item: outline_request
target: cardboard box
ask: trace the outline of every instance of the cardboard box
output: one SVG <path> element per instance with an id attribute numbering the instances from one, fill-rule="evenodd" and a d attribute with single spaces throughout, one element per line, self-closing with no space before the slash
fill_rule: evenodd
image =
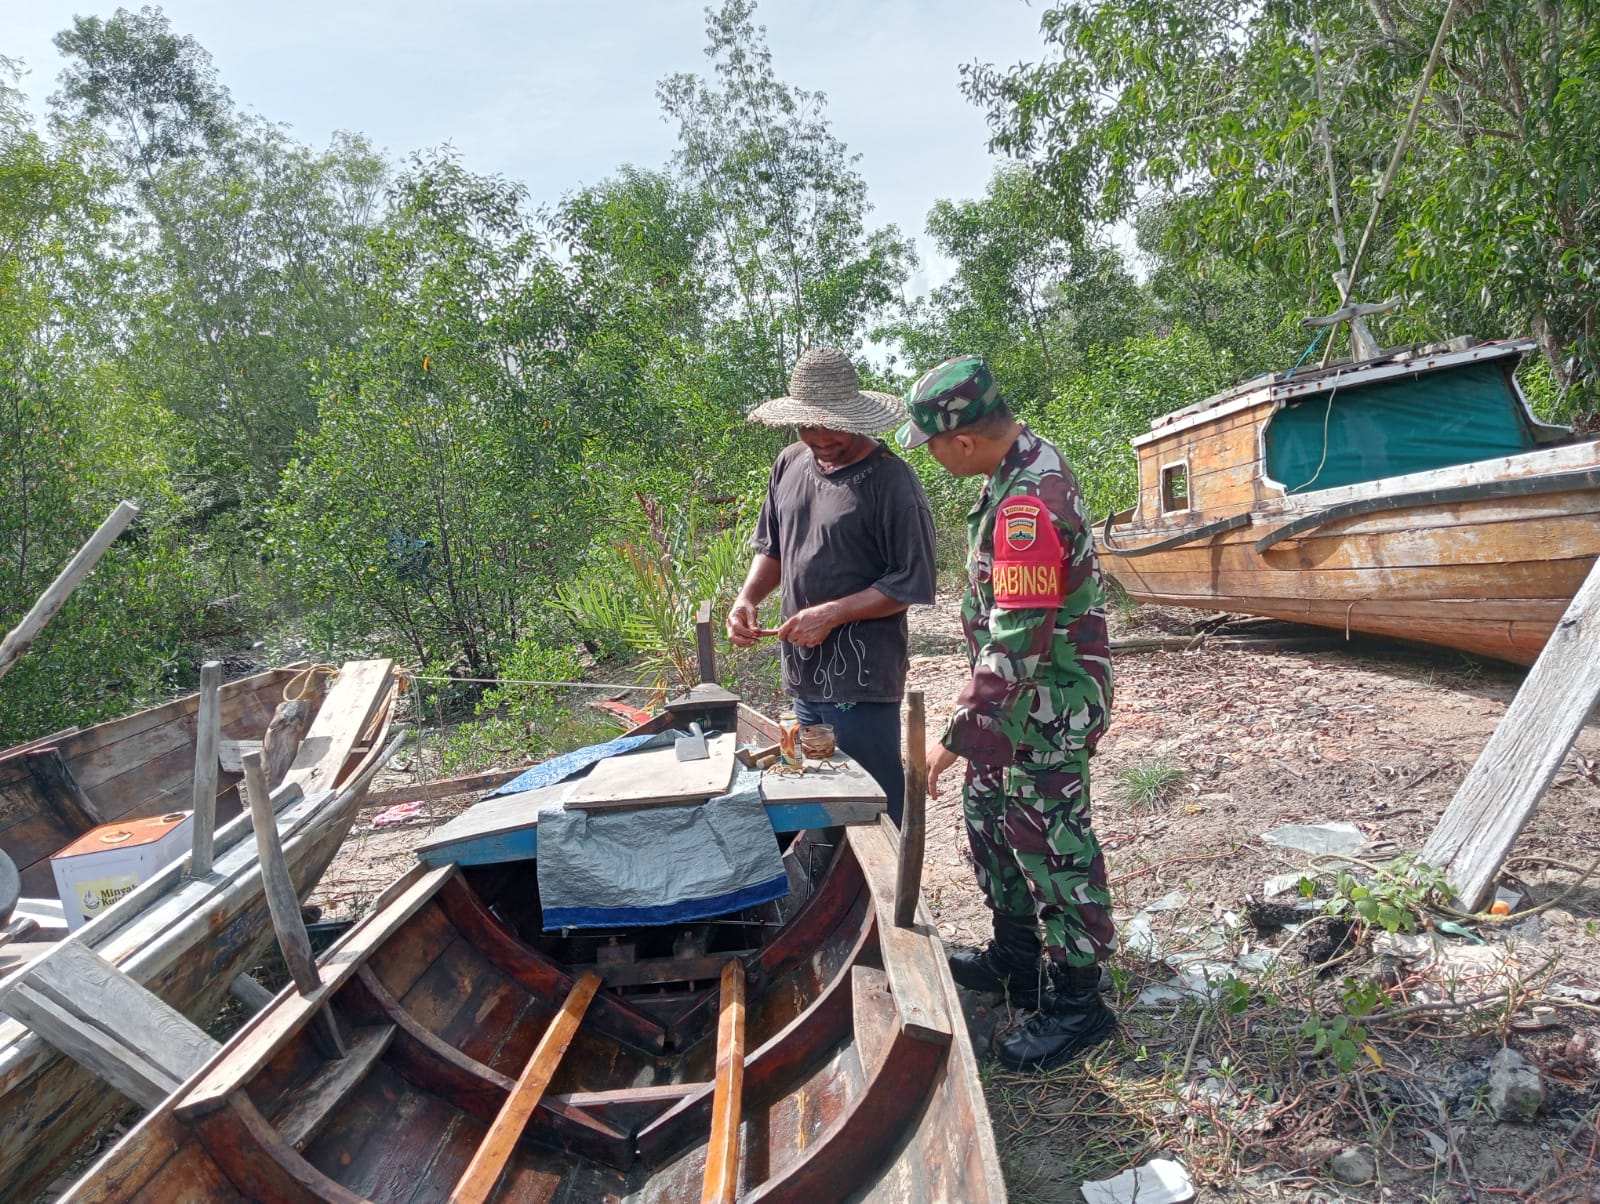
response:
<path id="1" fill-rule="evenodd" d="M 189 850 L 192 840 L 192 812 L 182 811 L 149 818 L 128 820 L 93 828 L 51 857 L 51 865 L 69 932 L 99 915 L 133 889 Z"/>

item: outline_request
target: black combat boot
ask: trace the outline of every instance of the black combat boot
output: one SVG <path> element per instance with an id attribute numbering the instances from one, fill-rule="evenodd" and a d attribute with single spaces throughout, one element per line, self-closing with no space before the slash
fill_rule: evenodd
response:
<path id="1" fill-rule="evenodd" d="M 1024 1011 L 1038 1008 L 1041 971 L 1040 957 L 1041 945 L 1034 916 L 1014 917 L 993 913 L 994 937 L 984 949 L 960 951 L 949 956 L 950 973 L 957 984 L 975 991 L 1007 994 L 1013 1007 Z"/>
<path id="2" fill-rule="evenodd" d="M 1041 998 L 1039 1011 L 1023 1026 L 995 1043 L 996 1059 L 1011 1069 L 1041 1069 L 1058 1064 L 1110 1037 L 1116 1030 L 1116 1016 L 1102 1001 L 1098 991 L 1099 965 L 1077 967 L 1052 965 L 1050 969 L 1051 988 Z"/>

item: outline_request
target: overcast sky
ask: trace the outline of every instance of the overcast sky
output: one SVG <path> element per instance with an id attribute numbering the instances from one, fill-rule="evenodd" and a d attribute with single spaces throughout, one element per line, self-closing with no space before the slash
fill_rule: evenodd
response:
<path id="1" fill-rule="evenodd" d="M 210 54 L 237 107 L 289 125 L 298 140 L 321 149 L 335 130 L 360 131 L 397 160 L 410 151 L 452 143 L 469 170 L 521 180 L 536 202 L 551 202 L 578 186 L 600 182 L 622 164 L 662 167 L 675 147 L 675 130 L 661 119 L 656 82 L 674 72 L 709 74 L 702 0 L 452 0 L 169 0 L 161 6 L 176 32 L 194 37 Z M 1040 4 L 1017 0 L 761 0 L 755 19 L 767 28 L 775 72 L 788 85 L 825 92 L 833 131 L 859 158 L 877 224 L 891 222 L 917 237 L 924 270 L 911 284 L 917 294 L 949 274 L 922 235 L 925 216 L 935 199 L 980 196 L 997 160 L 987 153 L 984 115 L 959 92 L 959 66 L 975 60 L 1009 66 L 1041 57 Z M 0 0 L 0 53 L 27 64 L 22 86 L 41 112 L 61 65 L 50 39 L 79 13 L 110 16 L 116 6 L 62 0 Z"/>

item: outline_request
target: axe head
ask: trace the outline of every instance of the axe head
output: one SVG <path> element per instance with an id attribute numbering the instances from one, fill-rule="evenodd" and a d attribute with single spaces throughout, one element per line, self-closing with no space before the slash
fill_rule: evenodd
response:
<path id="1" fill-rule="evenodd" d="M 709 753 L 705 737 L 699 723 L 695 722 L 690 725 L 690 735 L 679 735 L 674 746 L 677 761 L 688 761 L 709 758 Z"/>

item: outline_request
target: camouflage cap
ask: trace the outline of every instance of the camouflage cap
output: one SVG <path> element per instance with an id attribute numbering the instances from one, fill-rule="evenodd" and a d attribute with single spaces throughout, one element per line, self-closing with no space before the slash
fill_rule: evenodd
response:
<path id="1" fill-rule="evenodd" d="M 920 377 L 906 395 L 905 400 L 910 420 L 898 430 L 896 440 L 901 447 L 911 449 L 922 445 L 935 435 L 974 422 L 995 410 L 1002 400 L 994 379 L 983 358 L 979 356 L 958 356 L 945 360 Z"/>

